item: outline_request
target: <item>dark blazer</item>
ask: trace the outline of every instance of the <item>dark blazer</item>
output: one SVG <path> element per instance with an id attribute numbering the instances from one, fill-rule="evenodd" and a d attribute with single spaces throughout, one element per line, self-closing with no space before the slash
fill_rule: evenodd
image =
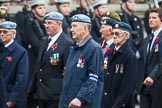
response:
<path id="1" fill-rule="evenodd" d="M 157 51 L 157 46 L 159 46 L 159 43 L 162 39 L 162 30 L 158 35 L 157 37 L 158 38 L 158 42 L 157 39 L 155 40 L 152 47 L 150 54 L 147 53 L 147 47 L 150 40 L 149 41 L 150 35 L 146 38 L 144 46 L 143 55 L 144 61 L 144 65 L 145 69 L 144 70 L 139 77 L 140 83 L 139 82 L 140 93 L 143 93 L 143 89 L 145 94 L 149 93 L 153 94 L 154 93 L 154 89 L 155 83 L 150 87 L 145 87 L 147 86 L 143 85 L 143 80 L 144 82 L 145 78 L 149 76 L 150 77 L 155 81 L 157 80 L 158 74 L 158 63 L 160 62 L 159 57 L 159 48 Z"/>
<path id="2" fill-rule="evenodd" d="M 6 108 L 7 98 L 6 91 L 3 78 L 2 73 L 2 62 L 5 57 L 5 49 L 4 44 L 3 46 L 1 39 L 0 42 L 0 108 Z"/>
<path id="3" fill-rule="evenodd" d="M 109 55 L 108 68 L 107 72 L 105 74 L 105 84 L 104 91 L 103 104 L 102 108 L 133 108 L 135 107 L 134 102 L 135 86 L 136 82 L 137 68 L 137 59 L 134 53 L 127 42 L 120 47 L 115 55 L 113 54 L 113 50 L 115 46 L 113 46 L 111 50 Z"/>
<path id="4" fill-rule="evenodd" d="M 61 33 L 61 34 L 53 45 L 56 45 L 57 43 L 57 47 L 53 48 L 51 47 L 44 56 L 44 58 L 41 62 L 41 58 L 42 54 L 46 41 L 44 43 L 40 50 L 39 56 L 38 59 L 38 65 L 36 70 L 35 81 L 35 85 L 36 83 L 34 90 L 31 91 L 35 92 L 35 96 L 37 99 L 50 100 L 59 100 L 59 98 L 61 91 L 62 87 L 62 83 L 63 75 L 67 58 L 69 53 L 70 44 L 72 41 L 69 37 L 69 36 L 64 33 Z M 51 57 L 55 54 L 59 54 L 58 60 L 59 59 L 55 65 L 50 63 L 51 59 Z M 34 86 L 34 83 L 33 84 Z"/>
<path id="5" fill-rule="evenodd" d="M 3 67 L 2 69 L 3 73 L 2 72 L 3 76 L 4 79 L 7 92 L 7 101 L 15 103 L 17 107 L 15 108 L 25 108 L 25 91 L 27 83 L 28 75 L 29 66 L 28 57 L 27 51 L 22 47 L 15 41 L 12 43 L 7 47 L 6 48 L 6 56 L 3 62 L 2 61 Z"/>
<path id="6" fill-rule="evenodd" d="M 160 100 L 162 100 L 162 92 L 161 94 L 162 88 L 162 39 L 160 40 L 158 46 L 159 44 L 159 59 L 160 61 L 158 69 L 158 74 L 157 81 L 155 87 L 155 91 L 152 104 L 152 108 L 161 108 L 162 104 Z"/>

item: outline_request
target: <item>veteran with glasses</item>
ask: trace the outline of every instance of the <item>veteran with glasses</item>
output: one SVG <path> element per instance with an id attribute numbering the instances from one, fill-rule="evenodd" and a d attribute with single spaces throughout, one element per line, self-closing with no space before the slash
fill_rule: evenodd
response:
<path id="1" fill-rule="evenodd" d="M 9 21 L 7 21 L 0 24 L 0 38 L 5 46 L 5 57 L 3 61 L 0 63 L 3 65 L 2 70 L 2 74 L 4 79 L 7 95 L 7 100 L 6 104 L 8 108 L 25 108 L 25 91 L 27 84 L 29 68 L 28 55 L 26 50 L 22 47 L 15 41 L 14 40 L 16 33 L 16 23 Z"/>
<path id="2" fill-rule="evenodd" d="M 39 104 L 39 108 L 58 108 L 58 105 L 61 92 L 62 88 L 62 80 L 64 76 L 65 65 L 69 54 L 70 44 L 72 41 L 70 37 L 64 33 L 62 28 L 63 20 L 64 18 L 62 14 L 58 12 L 51 12 L 47 14 L 46 14 L 44 18 L 44 23 L 46 31 L 48 35 L 48 39 L 44 41 L 41 47 L 38 58 L 38 62 L 36 70 L 35 79 L 37 80 L 33 80 L 33 88 L 32 85 L 29 92 L 30 96 L 32 93 L 37 100 L 38 100 Z"/>
<path id="3" fill-rule="evenodd" d="M 137 67 L 137 61 L 136 57 L 134 53 L 130 47 L 128 39 L 129 39 L 131 30 L 131 26 L 123 22 L 115 22 L 112 26 L 113 30 L 112 31 L 112 33 L 114 41 L 114 45 L 113 45 L 111 50 L 109 56 L 107 75 L 107 82 L 108 82 L 106 86 L 108 88 L 105 88 L 107 97 L 107 104 L 106 108 L 120 108 L 124 107 L 129 108 L 135 108 L 134 98 L 135 88 L 136 77 Z"/>

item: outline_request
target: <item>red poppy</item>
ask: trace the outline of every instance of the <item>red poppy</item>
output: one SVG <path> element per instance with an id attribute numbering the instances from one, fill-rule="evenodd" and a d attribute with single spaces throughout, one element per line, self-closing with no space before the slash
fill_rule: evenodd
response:
<path id="1" fill-rule="evenodd" d="M 7 59 L 10 63 L 13 59 L 12 56 L 8 56 Z"/>
<path id="2" fill-rule="evenodd" d="M 110 48 L 107 48 L 105 54 L 109 54 L 110 50 Z"/>
<path id="3" fill-rule="evenodd" d="M 55 50 L 57 47 L 57 42 L 55 45 L 54 43 L 51 47 L 52 50 Z"/>
<path id="4" fill-rule="evenodd" d="M 159 42 L 159 37 L 156 37 L 155 41 L 156 43 Z"/>
<path id="5" fill-rule="evenodd" d="M 79 59 L 82 60 L 83 59 L 82 54 L 80 54 Z"/>

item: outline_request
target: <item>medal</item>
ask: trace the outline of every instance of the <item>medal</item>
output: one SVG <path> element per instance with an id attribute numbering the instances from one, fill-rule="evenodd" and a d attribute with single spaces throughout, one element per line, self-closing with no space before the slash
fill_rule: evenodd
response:
<path id="1" fill-rule="evenodd" d="M 106 71 L 107 67 L 107 64 L 104 63 L 104 68 Z"/>
<path id="2" fill-rule="evenodd" d="M 51 54 L 50 57 L 50 63 L 55 66 L 58 65 L 59 60 L 60 62 L 59 57 L 59 53 L 55 53 L 57 54 Z"/>
<path id="3" fill-rule="evenodd" d="M 115 73 L 118 73 L 119 68 L 119 64 L 116 64 L 116 69 Z"/>
<path id="4" fill-rule="evenodd" d="M 78 69 L 80 66 L 80 64 L 77 64 Z"/>
<path id="5" fill-rule="evenodd" d="M 124 69 L 123 71 L 124 67 L 123 64 L 121 64 L 120 69 L 120 73 L 123 74 L 123 73 Z"/>
<path id="6" fill-rule="evenodd" d="M 108 58 L 104 58 L 104 68 L 106 71 L 107 68 Z"/>
<path id="7" fill-rule="evenodd" d="M 82 62 L 80 66 L 82 68 L 84 68 L 84 64 Z"/>
<path id="8" fill-rule="evenodd" d="M 82 56 L 82 54 L 80 54 L 77 65 L 78 69 L 80 66 L 80 68 L 84 68 L 84 60 Z"/>

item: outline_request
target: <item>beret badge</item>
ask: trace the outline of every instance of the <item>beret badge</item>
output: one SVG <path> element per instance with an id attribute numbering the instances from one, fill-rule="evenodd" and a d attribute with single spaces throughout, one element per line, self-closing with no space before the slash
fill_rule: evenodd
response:
<path id="1" fill-rule="evenodd" d="M 119 24 L 115 24 L 115 28 L 119 28 Z"/>
<path id="2" fill-rule="evenodd" d="M 75 15 L 74 20 L 77 21 L 78 19 L 77 15 L 76 17 Z"/>
<path id="3" fill-rule="evenodd" d="M 110 16 L 111 12 L 110 13 L 109 11 L 105 13 L 107 14 L 105 15 Z"/>
<path id="4" fill-rule="evenodd" d="M 108 21 L 105 20 L 101 21 L 102 26 L 103 25 L 106 25 L 108 23 L 106 22 Z"/>
<path id="5" fill-rule="evenodd" d="M 5 10 L 1 10 L 1 14 L 5 14 L 7 12 Z"/>

